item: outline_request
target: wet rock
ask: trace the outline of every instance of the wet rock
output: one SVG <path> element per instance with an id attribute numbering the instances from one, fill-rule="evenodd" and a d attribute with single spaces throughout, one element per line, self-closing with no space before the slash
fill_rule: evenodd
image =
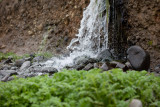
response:
<path id="1" fill-rule="evenodd" d="M 0 69 L 3 70 L 10 70 L 11 68 L 11 66 L 9 65 L 2 65 L 2 67 Z"/>
<path id="2" fill-rule="evenodd" d="M 15 66 L 19 67 L 23 66 L 21 65 L 26 61 L 23 59 L 18 59 L 20 60 L 16 60 L 14 63 Z"/>
<path id="3" fill-rule="evenodd" d="M 108 71 L 109 69 L 109 68 L 105 62 L 100 68 L 101 69 L 104 71 Z"/>
<path id="4" fill-rule="evenodd" d="M 12 76 L 10 76 L 7 81 L 15 80 L 14 79 L 14 77 Z"/>
<path id="5" fill-rule="evenodd" d="M 12 75 L 8 74 L 2 78 L 1 81 L 6 82 L 7 82 L 9 78 L 9 77 Z"/>
<path id="6" fill-rule="evenodd" d="M 143 106 L 141 101 L 137 99 L 133 99 L 130 104 L 129 107 L 143 107 Z"/>
<path id="7" fill-rule="evenodd" d="M 99 68 L 98 64 L 96 63 L 94 63 L 94 68 Z"/>
<path id="8" fill-rule="evenodd" d="M 8 81 L 8 78 L 13 75 L 18 75 L 18 73 L 16 71 L 8 70 L 7 71 L 3 70 L 4 71 L 0 71 L 1 79 L 0 77 L 1 81 L 5 82 Z"/>
<path id="9" fill-rule="evenodd" d="M 104 50 L 97 55 L 96 59 L 99 61 L 105 62 L 108 61 L 112 61 L 113 60 L 111 52 L 110 53 L 109 49 L 106 49 Z"/>
<path id="10" fill-rule="evenodd" d="M 115 61 L 111 61 L 110 64 L 111 67 L 115 68 L 119 63 L 120 62 Z"/>
<path id="11" fill-rule="evenodd" d="M 30 67 L 31 66 L 31 62 L 29 61 L 25 61 L 27 62 L 24 62 L 20 68 L 20 72 L 22 70 L 24 70 Z"/>
<path id="12" fill-rule="evenodd" d="M 125 65 L 130 69 L 132 69 L 132 67 L 130 63 L 131 62 L 126 62 Z"/>
<path id="13" fill-rule="evenodd" d="M 0 74 L 0 81 L 4 76 Z"/>
<path id="14" fill-rule="evenodd" d="M 6 76 L 1 79 L 1 81 L 6 82 L 7 82 L 9 77 L 10 77 L 10 74 L 7 74 Z"/>
<path id="15" fill-rule="evenodd" d="M 11 70 L 17 70 L 19 68 L 17 67 L 11 67 L 10 71 Z"/>
<path id="16" fill-rule="evenodd" d="M 37 65 L 35 66 L 29 67 L 31 68 L 27 70 L 22 72 L 21 75 L 34 74 L 35 72 L 36 75 L 43 74 L 47 74 L 51 75 L 59 71 L 57 69 L 53 67 L 50 67 Z"/>
<path id="17" fill-rule="evenodd" d="M 127 69 L 126 65 L 121 63 L 118 63 L 116 66 L 116 68 L 118 68 L 122 69 L 126 71 Z"/>
<path id="18" fill-rule="evenodd" d="M 140 70 L 138 71 L 144 70 L 148 70 L 150 66 L 150 56 L 148 52 L 144 51 L 141 47 L 137 46 L 131 46 L 127 51 L 128 56 L 127 57 L 128 60 L 131 64 L 134 70 Z"/>
<path id="19" fill-rule="evenodd" d="M 82 63 L 78 65 L 74 65 L 73 68 L 74 69 L 78 70 L 82 70 L 85 66 L 86 65 Z"/>
<path id="20" fill-rule="evenodd" d="M 90 56 L 82 55 L 84 56 L 80 56 L 74 59 L 74 64 L 76 65 L 85 64 L 85 65 L 89 63 L 93 63 L 97 61 L 93 58 L 88 57 Z"/>
<path id="21" fill-rule="evenodd" d="M 154 70 L 155 72 L 160 73 L 160 64 L 156 66 Z"/>
<path id="22" fill-rule="evenodd" d="M 23 59 L 26 61 L 32 61 L 32 58 L 30 57 L 28 57 Z"/>
<path id="23" fill-rule="evenodd" d="M 16 75 L 18 73 L 14 70 L 0 70 L 0 75 L 5 76 L 9 74 L 12 75 Z"/>
<path id="24" fill-rule="evenodd" d="M 93 64 L 89 63 L 90 64 L 87 64 L 83 70 L 87 70 L 86 71 L 90 70 L 94 68 Z"/>
<path id="25" fill-rule="evenodd" d="M 53 67 L 43 67 L 41 71 L 39 72 L 44 73 L 49 73 L 51 75 L 59 71 L 55 68 Z"/>
<path id="26" fill-rule="evenodd" d="M 4 61 L 4 64 L 7 64 L 12 63 L 13 57 L 9 56 L 7 60 Z"/>
<path id="27" fill-rule="evenodd" d="M 34 58 L 33 57 L 33 62 L 42 62 L 48 60 L 43 56 L 38 56 Z"/>

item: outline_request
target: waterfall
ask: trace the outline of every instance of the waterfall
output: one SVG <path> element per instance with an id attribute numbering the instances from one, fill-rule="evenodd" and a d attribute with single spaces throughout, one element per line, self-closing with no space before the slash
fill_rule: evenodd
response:
<path id="1" fill-rule="evenodd" d="M 106 5 L 108 0 L 90 0 L 90 3 L 83 13 L 83 17 L 81 21 L 79 32 L 76 36 L 77 37 L 73 39 L 67 48 L 67 49 L 71 51 L 70 55 L 67 57 L 65 57 L 61 56 L 60 58 L 54 57 L 50 60 L 48 60 L 45 64 L 48 66 L 53 66 L 59 70 L 60 69 L 68 65 L 72 65 L 73 64 L 73 60 L 77 57 L 84 55 L 91 57 L 95 57 L 98 53 L 107 48 L 108 48 L 108 28 L 109 8 L 106 9 L 107 6 Z"/>

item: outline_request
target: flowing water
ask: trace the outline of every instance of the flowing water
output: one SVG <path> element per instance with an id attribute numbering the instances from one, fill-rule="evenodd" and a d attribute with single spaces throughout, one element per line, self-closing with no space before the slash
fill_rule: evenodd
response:
<path id="1" fill-rule="evenodd" d="M 91 57 L 95 57 L 98 53 L 107 48 L 108 48 L 107 43 L 108 45 L 108 15 L 109 11 L 110 10 L 106 9 L 106 1 L 108 0 L 90 0 L 90 3 L 83 13 L 83 18 L 81 21 L 79 32 L 76 36 L 77 37 L 73 39 L 67 49 L 71 51 L 70 55 L 68 57 L 64 57 L 62 56 L 58 58 L 59 57 L 54 57 L 46 62 L 45 63 L 46 66 L 53 66 L 59 70 L 66 66 L 70 66 L 73 65 L 74 58 L 84 55 Z"/>

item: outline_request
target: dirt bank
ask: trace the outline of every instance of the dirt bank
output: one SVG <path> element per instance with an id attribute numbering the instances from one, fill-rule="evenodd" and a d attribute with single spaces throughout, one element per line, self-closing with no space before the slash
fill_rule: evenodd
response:
<path id="1" fill-rule="evenodd" d="M 125 0 L 125 8 L 127 12 L 126 12 L 128 16 L 127 18 L 128 22 L 127 29 L 125 29 L 126 37 L 127 35 L 127 40 L 129 45 L 139 45 L 149 52 L 151 56 L 151 66 L 153 69 L 156 65 L 160 64 L 160 26 L 160 1 L 158 0 Z"/>
<path id="2" fill-rule="evenodd" d="M 2 0 L 0 3 L 0 52 L 14 52 L 18 54 L 31 53 L 36 52 L 41 50 L 44 51 L 49 51 L 54 53 L 57 52 L 62 52 L 62 50 L 66 48 L 70 41 L 78 32 L 78 30 L 80 26 L 80 22 L 82 18 L 83 9 L 88 5 L 89 1 L 90 0 L 71 0 L 67 1 L 61 0 Z"/>

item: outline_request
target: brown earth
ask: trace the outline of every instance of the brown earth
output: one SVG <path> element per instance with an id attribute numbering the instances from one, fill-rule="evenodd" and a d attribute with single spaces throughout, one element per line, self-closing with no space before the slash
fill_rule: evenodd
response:
<path id="1" fill-rule="evenodd" d="M 2 0 L 0 3 L 0 52 L 13 52 L 19 54 L 19 55 L 27 53 L 31 53 L 41 51 L 49 51 L 53 53 L 58 52 L 62 52 L 66 47 L 69 43 L 72 38 L 78 33 L 78 30 L 80 26 L 80 22 L 82 18 L 83 9 L 89 4 L 89 0 L 71 0 L 67 1 L 63 0 Z"/>
<path id="2" fill-rule="evenodd" d="M 126 12 L 128 15 L 128 24 L 127 29 L 125 29 L 126 34 L 128 43 L 130 45 L 138 45 L 142 47 L 150 53 L 151 59 L 151 68 L 153 68 L 157 65 L 160 64 L 160 26 L 160 1 L 158 0 L 125 0 L 125 8 L 127 12 Z"/>

